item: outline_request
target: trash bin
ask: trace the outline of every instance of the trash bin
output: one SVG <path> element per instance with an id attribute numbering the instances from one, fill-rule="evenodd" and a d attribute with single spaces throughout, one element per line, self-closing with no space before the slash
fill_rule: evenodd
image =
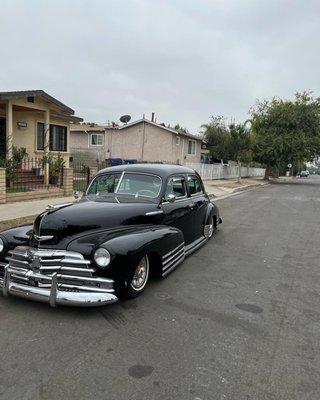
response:
<path id="1" fill-rule="evenodd" d="M 124 164 L 134 164 L 138 161 L 135 159 L 124 159 L 123 162 L 124 160 Z"/>

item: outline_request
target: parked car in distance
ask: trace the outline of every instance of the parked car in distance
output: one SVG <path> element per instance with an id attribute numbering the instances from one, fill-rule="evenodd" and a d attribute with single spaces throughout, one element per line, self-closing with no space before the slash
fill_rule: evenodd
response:
<path id="1" fill-rule="evenodd" d="M 157 164 L 135 164 L 116 166 L 102 170 L 93 178 L 79 202 L 50 206 L 38 216 L 33 225 L 23 226 L 5 231 L 0 234 L 0 287 L 5 295 L 13 295 L 49 303 L 52 307 L 58 304 L 65 305 L 92 306 L 103 305 L 117 301 L 120 296 L 134 297 L 143 292 L 151 275 L 164 277 L 179 265 L 190 254 L 211 238 L 221 220 L 217 206 L 209 201 L 200 177 L 194 170 L 182 166 Z"/>
<path id="2" fill-rule="evenodd" d="M 308 178 L 309 176 L 309 171 L 305 170 L 306 171 L 301 171 L 299 175 L 297 175 L 301 178 Z"/>

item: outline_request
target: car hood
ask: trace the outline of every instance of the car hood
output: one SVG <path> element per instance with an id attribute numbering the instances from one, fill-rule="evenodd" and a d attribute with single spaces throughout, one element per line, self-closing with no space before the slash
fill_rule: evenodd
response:
<path id="1" fill-rule="evenodd" d="M 39 245 L 42 247 L 55 246 L 63 242 L 67 243 L 76 238 L 95 231 L 127 226 L 153 223 L 150 217 L 146 213 L 159 209 L 157 204 L 153 203 L 125 202 L 98 202 L 85 199 L 77 203 L 74 203 L 58 206 L 41 214 L 36 218 L 33 229 L 33 240 L 40 236 L 40 241 Z"/>

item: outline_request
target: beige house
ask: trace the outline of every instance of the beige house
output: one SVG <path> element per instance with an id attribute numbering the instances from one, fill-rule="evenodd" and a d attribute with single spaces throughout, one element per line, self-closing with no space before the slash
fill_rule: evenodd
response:
<path id="1" fill-rule="evenodd" d="M 66 168 L 69 164 L 70 146 L 70 123 L 78 123 L 83 120 L 75 116 L 73 110 L 42 90 L 30 90 L 24 91 L 0 92 L 0 158 L 11 158 L 13 146 L 20 148 L 25 147 L 29 157 L 42 157 L 47 152 L 54 154 L 60 153 L 64 158 Z"/>
<path id="2" fill-rule="evenodd" d="M 82 154 L 86 154 L 88 158 L 101 160 L 111 158 L 133 159 L 138 161 L 155 162 L 164 162 L 182 164 L 189 162 L 200 162 L 202 137 L 182 131 L 178 131 L 144 118 L 121 126 L 105 126 L 93 124 L 75 124 L 70 126 L 71 138 L 71 146 L 70 151 L 75 158 Z"/>

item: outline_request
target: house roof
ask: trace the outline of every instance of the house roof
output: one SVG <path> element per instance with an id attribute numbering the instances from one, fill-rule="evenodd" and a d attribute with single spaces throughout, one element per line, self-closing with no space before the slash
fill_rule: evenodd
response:
<path id="1" fill-rule="evenodd" d="M 0 100 L 5 100 L 21 98 L 30 97 L 40 97 L 55 104 L 56 105 L 64 112 L 71 115 L 74 115 L 74 110 L 70 108 L 58 100 L 46 93 L 45 91 L 41 90 L 25 90 L 23 91 L 8 91 L 0 92 Z"/>
<path id="2" fill-rule="evenodd" d="M 119 127 L 118 129 L 121 130 L 141 123 L 144 122 L 175 134 L 178 135 L 184 136 L 195 140 L 199 140 L 202 141 L 202 137 L 197 135 L 191 134 L 187 132 L 175 130 L 176 129 L 166 127 L 157 123 L 151 121 L 145 118 L 144 118 L 137 120 Z"/>
<path id="3" fill-rule="evenodd" d="M 88 132 L 99 132 L 104 133 L 106 129 L 106 126 L 94 123 L 77 123 L 75 124 L 71 124 L 70 129 L 70 131 L 75 133 Z"/>

